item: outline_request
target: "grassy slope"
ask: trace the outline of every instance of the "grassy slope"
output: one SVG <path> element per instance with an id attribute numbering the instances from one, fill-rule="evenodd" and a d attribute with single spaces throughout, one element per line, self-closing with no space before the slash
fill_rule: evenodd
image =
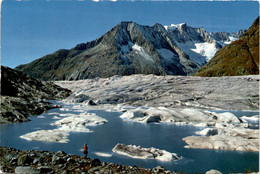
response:
<path id="1" fill-rule="evenodd" d="M 233 76 L 240 75 L 259 74 L 259 18 L 257 18 L 247 32 L 243 34 L 239 40 L 235 41 L 219 50 L 211 60 L 194 74 L 194 76 Z"/>

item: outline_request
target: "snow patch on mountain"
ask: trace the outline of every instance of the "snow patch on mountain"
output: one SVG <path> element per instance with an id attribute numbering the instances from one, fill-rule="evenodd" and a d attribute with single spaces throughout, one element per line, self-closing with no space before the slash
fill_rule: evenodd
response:
<path id="1" fill-rule="evenodd" d="M 148 61 L 154 62 L 154 61 L 151 57 L 146 51 L 143 47 L 139 46 L 136 44 L 135 43 L 132 47 L 132 48 L 136 53 L 140 55 L 145 59 Z"/>
<path id="2" fill-rule="evenodd" d="M 135 43 L 135 44 L 130 41 L 129 40 L 127 45 L 120 45 L 120 51 L 121 57 L 124 61 L 125 63 L 129 63 L 129 58 L 128 60 L 127 55 L 131 53 L 133 51 L 137 54 L 138 54 L 142 57 L 148 61 L 154 62 L 154 61 L 144 48 L 140 46 Z"/>
<path id="3" fill-rule="evenodd" d="M 187 42 L 185 43 L 178 43 L 178 47 L 184 52 L 188 55 L 191 61 L 196 63 L 200 65 L 201 66 L 203 66 L 207 61 L 207 60 L 206 56 L 202 56 L 200 53 L 201 50 L 197 52 L 197 48 L 195 44 L 196 43 L 198 42 Z M 194 51 L 195 49 L 196 51 Z"/>
<path id="4" fill-rule="evenodd" d="M 167 30 L 173 30 L 179 28 L 187 23 L 181 23 L 179 24 L 171 24 L 169 25 L 170 26 L 166 25 L 163 27 Z"/>
<path id="5" fill-rule="evenodd" d="M 225 41 L 224 44 L 227 44 L 225 45 L 229 44 L 234 41 L 240 39 L 238 38 L 233 36 L 229 36 L 229 41 Z"/>
<path id="6" fill-rule="evenodd" d="M 217 50 L 216 45 L 215 43 L 211 43 L 206 42 L 202 43 L 194 43 L 194 44 L 196 48 L 194 49 L 191 48 L 191 50 L 201 55 L 206 58 L 206 61 L 209 61 L 214 55 L 217 52 L 218 48 Z"/>
<path id="7" fill-rule="evenodd" d="M 132 47 L 133 49 L 141 52 L 145 50 L 144 49 L 136 44 L 135 43 Z"/>

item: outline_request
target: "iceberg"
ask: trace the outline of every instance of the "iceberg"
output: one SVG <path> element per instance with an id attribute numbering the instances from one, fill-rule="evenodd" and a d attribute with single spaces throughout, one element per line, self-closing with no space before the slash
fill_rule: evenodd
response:
<path id="1" fill-rule="evenodd" d="M 148 148 L 144 148 L 140 146 L 132 145 L 126 145 L 118 143 L 112 150 L 112 151 L 121 155 L 123 155 L 128 156 L 132 158 L 145 159 L 154 159 L 162 161 L 173 161 L 182 159 L 183 157 L 180 156 L 175 153 L 173 153 L 163 150 L 157 149 L 153 147 Z"/>
<path id="2" fill-rule="evenodd" d="M 90 113 L 83 113 L 79 115 L 74 115 L 68 114 L 69 116 L 55 122 L 50 125 L 54 126 L 58 126 L 58 128 L 57 129 L 49 130 L 38 130 L 21 136 L 19 137 L 30 141 L 41 141 L 50 142 L 65 143 L 69 142 L 68 135 L 69 137 L 70 132 L 84 132 L 89 133 L 93 131 L 89 129 L 85 126 L 94 126 L 103 124 L 107 122 L 107 120 L 97 116 L 96 114 Z"/>

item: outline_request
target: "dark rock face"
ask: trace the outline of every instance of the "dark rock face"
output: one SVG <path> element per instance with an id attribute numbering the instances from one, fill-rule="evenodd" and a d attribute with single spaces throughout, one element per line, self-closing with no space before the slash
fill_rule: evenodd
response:
<path id="1" fill-rule="evenodd" d="M 27 150 L 19 150 L 12 148 L 0 147 L 0 170 L 7 173 L 17 173 L 21 174 L 28 173 L 51 173 L 55 174 L 66 173 L 138 173 L 142 174 L 151 173 L 158 173 L 158 168 L 160 168 L 160 173 L 175 173 L 164 169 L 163 167 L 157 167 L 153 169 L 146 169 L 135 167 L 125 165 L 102 162 L 98 159 L 92 159 L 84 157 L 73 155 L 69 155 L 64 152 L 59 151 L 57 153 L 45 151 Z"/>
<path id="2" fill-rule="evenodd" d="M 160 24 L 156 24 L 153 26 L 144 26 L 131 22 L 122 22 L 101 37 L 93 41 L 76 45 L 75 47 L 69 50 L 59 50 L 52 54 L 47 55 L 28 64 L 16 67 L 16 70 L 24 72 L 32 77 L 44 80 L 74 80 L 101 77 L 110 77 L 116 75 L 146 74 L 165 75 L 192 75 L 201 65 L 191 61 L 188 55 L 182 50 L 178 46 L 177 42 L 182 43 L 190 41 L 207 42 L 211 43 L 215 42 L 205 30 L 204 28 L 193 28 L 186 25 L 179 26 L 180 28 L 173 30 L 167 30 Z M 222 46 L 216 43 L 217 48 Z"/>
<path id="3" fill-rule="evenodd" d="M 1 66 L 1 96 L 8 96 L 12 97 L 29 98 L 39 100 L 45 99 L 46 100 L 61 99 L 68 96 L 70 93 L 70 91 L 59 86 L 54 84 L 55 83 L 42 81 L 30 77 L 27 75 L 16 70 L 3 66 Z"/>
<path id="4" fill-rule="evenodd" d="M 231 76 L 242 75 L 259 74 L 259 16 L 254 22 L 247 32 L 242 35 L 240 39 L 235 41 L 219 50 L 211 60 L 194 74 L 196 76 Z"/>
<path id="5" fill-rule="evenodd" d="M 239 38 L 248 30 L 242 29 L 244 30 L 240 30 L 237 32 L 231 33 L 231 36 Z"/>
<path id="6" fill-rule="evenodd" d="M 231 35 L 229 33 L 225 32 L 210 32 L 210 36 L 214 37 L 216 40 L 221 41 L 230 41 L 229 36 Z"/>
<path id="7" fill-rule="evenodd" d="M 209 35 L 218 41 L 225 42 L 229 42 L 230 40 L 231 42 L 230 37 L 239 38 L 248 30 L 240 30 L 237 32 L 230 33 L 226 32 L 210 32 Z"/>
<path id="8" fill-rule="evenodd" d="M 70 95 L 71 91 L 60 87 L 50 82 L 44 82 L 34 79 L 23 73 L 12 69 L 7 67 L 1 66 L 1 109 L 0 122 L 17 122 L 28 121 L 27 115 L 37 115 L 49 109 L 54 108 L 54 106 L 51 106 L 50 103 L 44 102 L 41 100 L 48 100 L 61 99 L 66 97 Z"/>

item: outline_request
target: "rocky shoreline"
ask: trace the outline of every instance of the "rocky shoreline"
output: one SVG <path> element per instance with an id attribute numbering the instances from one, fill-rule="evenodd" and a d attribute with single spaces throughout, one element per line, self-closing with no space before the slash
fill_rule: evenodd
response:
<path id="1" fill-rule="evenodd" d="M 135 166 L 131 166 L 125 165 L 102 162 L 97 159 L 92 159 L 75 155 L 67 154 L 63 151 L 59 151 L 56 153 L 47 151 L 25 150 L 18 150 L 13 148 L 5 147 L 0 147 L 0 172 L 9 173 L 32 173 L 36 174 L 41 173 L 51 173 L 55 174 L 64 173 L 78 173 L 82 174 L 85 173 L 127 173 L 131 174 L 133 173 L 144 174 L 161 173 L 174 174 L 176 173 L 165 169 L 163 167 L 159 166 L 152 169 L 147 169 Z"/>

